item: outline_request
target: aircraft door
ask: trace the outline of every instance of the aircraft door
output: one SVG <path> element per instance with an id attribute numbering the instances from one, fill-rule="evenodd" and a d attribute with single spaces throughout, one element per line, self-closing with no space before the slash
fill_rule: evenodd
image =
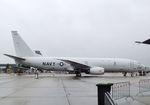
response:
<path id="1" fill-rule="evenodd" d="M 134 62 L 130 62 L 130 69 L 133 70 L 134 68 Z"/>
<path id="2" fill-rule="evenodd" d="M 87 65 L 88 65 L 88 61 L 83 62 Z"/>

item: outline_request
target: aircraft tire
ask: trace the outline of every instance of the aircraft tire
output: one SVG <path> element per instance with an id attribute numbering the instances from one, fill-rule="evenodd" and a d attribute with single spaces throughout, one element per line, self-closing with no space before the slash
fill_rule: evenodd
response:
<path id="1" fill-rule="evenodd" d="M 127 72 L 124 72 L 123 75 L 125 78 L 127 76 Z"/>
<path id="2" fill-rule="evenodd" d="M 142 71 L 139 71 L 139 76 L 143 76 L 143 75 Z"/>
<path id="3" fill-rule="evenodd" d="M 81 73 L 77 74 L 76 73 L 76 77 L 81 77 Z"/>

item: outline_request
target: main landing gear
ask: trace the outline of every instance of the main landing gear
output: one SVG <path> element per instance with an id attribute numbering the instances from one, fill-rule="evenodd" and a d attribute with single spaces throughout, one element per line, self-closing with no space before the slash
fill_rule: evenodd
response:
<path id="1" fill-rule="evenodd" d="M 125 78 L 127 76 L 127 72 L 124 72 L 123 75 Z M 134 75 L 134 73 L 132 72 L 130 74 L 132 78 Z"/>
<path id="2" fill-rule="evenodd" d="M 81 77 L 82 76 L 80 71 L 76 71 L 76 73 L 75 71 L 76 77 Z"/>
<path id="3" fill-rule="evenodd" d="M 146 76 L 147 73 L 144 71 L 139 71 L 139 76 Z"/>
<path id="4" fill-rule="evenodd" d="M 127 76 L 127 72 L 124 72 L 123 75 L 125 78 Z"/>

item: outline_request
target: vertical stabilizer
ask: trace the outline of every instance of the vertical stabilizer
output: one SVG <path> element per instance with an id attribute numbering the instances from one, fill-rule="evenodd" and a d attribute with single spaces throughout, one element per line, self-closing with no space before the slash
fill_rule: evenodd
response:
<path id="1" fill-rule="evenodd" d="M 32 57 L 36 55 L 33 53 L 33 52 L 24 41 L 19 35 L 17 31 L 11 31 L 13 39 L 15 49 L 16 53 L 17 56 L 22 57 Z"/>

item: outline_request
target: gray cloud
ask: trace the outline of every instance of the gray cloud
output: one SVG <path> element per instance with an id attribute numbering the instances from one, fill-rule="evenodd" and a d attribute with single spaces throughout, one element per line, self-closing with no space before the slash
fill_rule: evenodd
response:
<path id="1" fill-rule="evenodd" d="M 150 37 L 150 20 L 150 1 L 148 0 L 98 0 L 36 0 L 1 0 L 0 3 L 0 27 L 1 31 L 0 32 L 1 36 L 0 41 L 0 63 L 11 63 L 14 61 L 2 55 L 4 53 L 15 54 L 12 39 L 10 33 L 11 30 L 18 30 L 21 35 L 31 48 L 41 50 L 44 55 L 49 56 L 59 56 L 86 57 L 112 57 L 127 58 L 134 59 L 140 61 L 145 64 L 150 65 L 149 63 L 150 59 L 149 54 L 150 50 L 150 46 L 142 45 L 138 45 L 134 44 L 134 40 L 144 40 Z"/>

